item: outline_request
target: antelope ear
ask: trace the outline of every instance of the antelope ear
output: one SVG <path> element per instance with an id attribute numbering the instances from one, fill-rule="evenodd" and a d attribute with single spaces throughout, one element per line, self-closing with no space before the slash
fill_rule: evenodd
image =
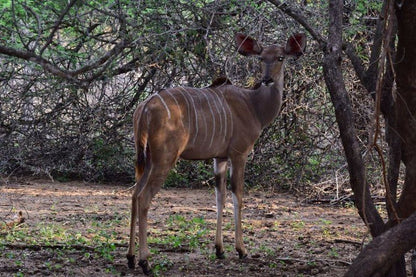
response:
<path id="1" fill-rule="evenodd" d="M 293 34 L 288 40 L 285 49 L 286 54 L 294 56 L 299 57 L 305 52 L 306 46 L 306 35 L 303 33 L 295 33 L 297 34 Z"/>
<path id="2" fill-rule="evenodd" d="M 255 55 L 259 55 L 261 53 L 263 49 L 261 45 L 254 39 L 241 33 L 236 33 L 235 38 L 237 49 L 239 53 L 245 56 Z"/>

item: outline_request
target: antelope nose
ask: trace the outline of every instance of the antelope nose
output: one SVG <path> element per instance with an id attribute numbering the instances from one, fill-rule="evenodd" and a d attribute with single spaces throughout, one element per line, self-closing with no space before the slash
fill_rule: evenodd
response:
<path id="1" fill-rule="evenodd" d="M 266 85 L 267 85 L 273 82 L 273 79 L 269 76 L 264 76 L 262 82 L 263 83 Z"/>

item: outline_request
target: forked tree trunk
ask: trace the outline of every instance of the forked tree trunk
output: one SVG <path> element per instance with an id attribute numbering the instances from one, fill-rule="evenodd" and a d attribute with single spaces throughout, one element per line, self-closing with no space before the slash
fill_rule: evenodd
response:
<path id="1" fill-rule="evenodd" d="M 406 166 L 406 173 L 405 188 L 399 201 L 398 213 L 400 217 L 406 218 L 416 210 L 416 97 L 415 93 L 416 85 L 416 24 L 415 0 L 399 0 L 396 4 L 399 21 L 399 46 L 396 67 L 398 89 L 397 97 L 391 93 L 393 72 L 387 68 L 382 90 L 381 108 L 387 122 L 388 140 L 390 147 L 388 181 L 394 202 L 400 162 L 401 158 Z M 356 206 L 361 217 L 367 223 L 373 237 L 378 237 L 395 224 L 393 220 L 385 225 L 374 205 L 367 184 L 364 161 L 361 155 L 354 125 L 354 119 L 350 101 L 344 83 L 341 65 L 342 53 L 342 32 L 343 0 L 329 0 L 329 33 L 327 41 L 309 25 L 308 21 L 302 12 L 281 1 L 275 0 L 268 0 L 275 6 L 296 20 L 308 30 L 324 51 L 323 67 L 325 80 L 335 109 L 336 118 L 348 165 L 351 186 L 354 192 Z M 374 274 L 381 274 L 385 276 L 405 276 L 403 253 L 414 246 L 414 242 L 402 236 L 395 239 L 405 243 L 399 247 L 376 247 L 370 243 L 369 247 L 383 251 L 393 251 L 394 255 L 390 256 L 382 254 L 366 257 L 365 264 L 359 263 L 364 254 L 359 256 L 352 266 L 350 271 L 357 273 L 349 276 L 370 276 Z M 377 67 L 370 67 L 365 73 L 361 61 L 353 65 L 369 92 L 373 92 L 375 87 Z M 400 224 L 386 234 L 388 238 L 404 233 L 413 236 L 416 232 L 416 225 L 409 224 L 405 225 Z M 367 269 L 377 262 L 377 259 L 382 259 L 383 269 L 372 273 L 365 273 Z M 375 46 L 371 64 L 376 65 L 379 58 L 381 44 Z M 373 242 L 383 244 L 388 240 L 378 239 Z M 394 218 L 392 211 L 389 206 L 389 218 Z M 386 0 L 385 5 L 393 3 Z M 365 82 L 374 82 L 366 85 Z"/>
<path id="2" fill-rule="evenodd" d="M 396 146 L 390 145 L 393 149 L 397 148 L 401 149 L 401 157 L 406 167 L 406 171 L 404 188 L 398 203 L 398 216 L 405 220 L 372 241 L 360 254 L 350 268 L 346 276 L 384 276 L 388 274 L 392 276 L 405 276 L 403 254 L 416 246 L 416 150 L 416 37 L 416 0 L 408 1 L 396 1 L 395 6 L 398 25 L 398 42 L 395 68 L 396 72 L 397 95 L 395 105 L 389 112 L 396 114 L 397 131 L 399 142 L 395 141 Z M 398 222 L 393 221 L 387 225 L 391 226 Z M 396 267 L 391 270 L 392 266 Z"/>
<path id="3" fill-rule="evenodd" d="M 355 198 L 355 203 L 360 215 L 369 225 L 371 233 L 374 237 L 380 234 L 384 231 L 384 223 L 376 209 L 371 197 L 369 189 L 366 183 L 366 176 L 364 162 L 361 153 L 354 125 L 354 118 L 348 93 L 345 87 L 341 65 L 342 49 L 342 14 L 343 0 L 330 1 L 329 10 L 329 33 L 327 47 L 323 63 L 325 81 L 335 109 L 336 119 L 340 130 L 340 134 L 348 165 L 351 186 L 354 192 Z"/>

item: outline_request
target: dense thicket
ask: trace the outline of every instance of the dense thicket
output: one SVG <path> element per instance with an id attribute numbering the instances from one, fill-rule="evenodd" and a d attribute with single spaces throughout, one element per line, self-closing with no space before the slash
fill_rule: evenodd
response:
<path id="1" fill-rule="evenodd" d="M 179 85 L 201 87 L 209 85 L 213 78 L 224 75 L 240 86 L 251 86 L 259 76 L 258 64 L 255 59 L 239 59 L 233 46 L 234 32 L 244 32 L 266 43 L 283 43 L 289 34 L 305 30 L 267 1 L 123 1 L 38 1 L 18 0 L 1 2 L 0 11 L 0 84 L 0 173 L 30 172 L 49 175 L 61 180 L 76 177 L 92 180 L 106 179 L 119 180 L 133 180 L 132 114 L 138 102 L 163 88 Z M 342 185 L 346 178 L 346 168 L 340 145 L 333 109 L 323 83 L 322 70 L 322 55 L 316 42 L 309 38 L 306 56 L 287 65 L 284 104 L 280 117 L 262 134 L 247 164 L 247 184 L 302 189 L 301 185 L 320 181 L 324 188 L 332 189 L 335 183 Z M 366 61 L 377 14 L 381 6 L 381 2 L 347 1 L 344 9 L 347 40 L 353 42 L 361 58 Z M 349 62 L 345 60 L 343 64 L 350 94 L 356 114 L 356 124 L 362 146 L 367 145 L 371 135 L 373 102 L 358 82 Z M 192 185 L 211 179 L 210 163 L 181 161 L 168 178 L 168 185 Z M 296 1 L 295 5 L 307 15 L 309 20 L 325 32 L 327 13 L 327 1 Z M 369 171 L 378 170 L 377 164 L 369 163 Z"/>

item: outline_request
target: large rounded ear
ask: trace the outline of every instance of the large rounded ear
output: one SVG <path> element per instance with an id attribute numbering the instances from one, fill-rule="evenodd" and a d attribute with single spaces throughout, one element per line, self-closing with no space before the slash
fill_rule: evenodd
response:
<path id="1" fill-rule="evenodd" d="M 239 53 L 245 56 L 254 55 L 259 55 L 262 51 L 262 46 L 254 39 L 241 33 L 237 33 L 235 36 L 236 46 L 237 44 L 237 49 Z"/>
<path id="2" fill-rule="evenodd" d="M 288 40 L 285 49 L 286 54 L 298 57 L 302 55 L 305 51 L 306 47 L 306 35 L 303 33 L 295 33 L 297 34 L 293 34 Z"/>

